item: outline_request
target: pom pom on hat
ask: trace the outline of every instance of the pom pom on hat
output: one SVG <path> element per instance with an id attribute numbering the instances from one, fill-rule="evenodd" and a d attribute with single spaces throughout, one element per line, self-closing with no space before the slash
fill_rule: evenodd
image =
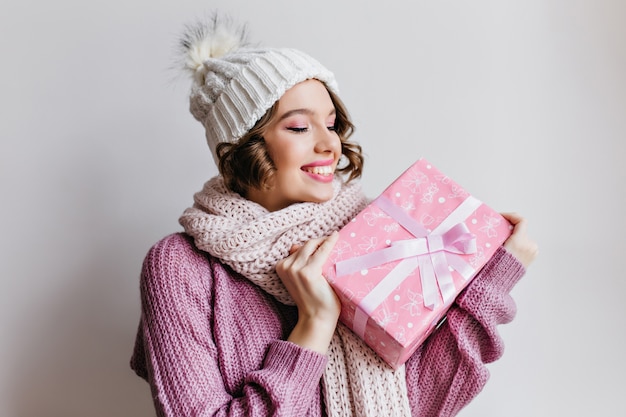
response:
<path id="1" fill-rule="evenodd" d="M 217 144 L 224 142 L 234 143 L 253 127 L 256 123 L 288 89 L 300 82 L 310 79 L 316 79 L 322 82 L 332 91 L 338 92 L 334 75 L 317 61 L 303 52 L 293 49 L 262 48 L 251 46 L 247 40 L 247 30 L 245 25 L 236 26 L 231 19 L 216 13 L 209 19 L 187 26 L 179 42 L 183 68 L 194 77 L 190 95 L 190 110 L 193 115 L 205 128 L 207 141 L 215 161 L 219 163 L 216 151 Z"/>
<path id="2" fill-rule="evenodd" d="M 179 42 L 180 51 L 182 56 L 182 64 L 183 68 L 189 71 L 194 78 L 199 76 L 202 77 L 205 68 L 203 63 L 212 58 L 220 58 L 225 55 L 242 47 L 248 46 L 247 37 L 247 29 L 245 25 L 237 27 L 230 17 L 221 15 L 214 13 L 209 19 L 201 20 L 187 26 L 184 31 Z"/>

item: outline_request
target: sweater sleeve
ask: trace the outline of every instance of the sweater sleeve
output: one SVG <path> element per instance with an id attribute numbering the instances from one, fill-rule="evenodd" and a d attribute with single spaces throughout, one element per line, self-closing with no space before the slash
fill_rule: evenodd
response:
<path id="1" fill-rule="evenodd" d="M 161 241 L 150 250 L 144 262 L 141 279 L 142 313 L 131 367 L 150 384 L 157 415 L 161 417 L 208 416 L 254 416 L 305 415 L 317 393 L 320 378 L 326 363 L 325 356 L 301 348 L 289 342 L 278 340 L 270 343 L 262 367 L 244 376 L 244 387 L 237 393 L 229 393 L 224 382 L 224 372 L 241 372 L 236 363 L 221 364 L 212 332 L 210 319 L 212 312 L 211 299 L 207 294 L 206 282 L 212 282 L 206 275 L 212 273 L 209 262 L 178 234 Z"/>
<path id="2" fill-rule="evenodd" d="M 525 272 L 524 266 L 501 246 L 491 259 L 459 296 L 447 314 L 447 320 L 406 363 L 407 381 L 410 402 L 413 416 L 454 416 L 480 392 L 486 383 L 489 376 L 486 364 L 497 360 L 503 353 L 504 345 L 497 331 L 497 325 L 510 322 L 515 315 L 516 307 L 509 293 Z"/>

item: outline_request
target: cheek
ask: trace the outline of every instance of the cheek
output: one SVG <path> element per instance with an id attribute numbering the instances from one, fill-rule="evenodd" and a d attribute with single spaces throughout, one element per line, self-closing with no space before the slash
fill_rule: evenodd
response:
<path id="1" fill-rule="evenodd" d="M 337 140 L 335 143 L 335 153 L 339 156 L 337 157 L 341 156 L 342 150 L 342 143 L 338 136 L 337 138 Z"/>
<path id="2" fill-rule="evenodd" d="M 268 154 L 275 168 L 279 170 L 287 168 L 297 163 L 299 154 L 298 146 L 294 146 L 293 141 L 274 141 L 276 142 L 267 145 Z"/>

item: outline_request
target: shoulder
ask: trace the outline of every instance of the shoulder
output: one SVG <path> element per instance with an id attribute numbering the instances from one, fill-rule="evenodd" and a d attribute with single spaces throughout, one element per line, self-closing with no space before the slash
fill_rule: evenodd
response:
<path id="1" fill-rule="evenodd" d="M 164 237 L 155 243 L 149 250 L 148 255 L 155 255 L 176 252 L 195 252 L 195 247 L 192 239 L 189 235 L 182 233 L 174 233 Z"/>
<path id="2" fill-rule="evenodd" d="M 144 267 L 175 267 L 181 263 L 188 264 L 198 264 L 208 263 L 207 256 L 196 248 L 191 237 L 183 233 L 176 233 L 167 236 L 155 243 L 149 250 L 144 260 Z"/>
<path id="3" fill-rule="evenodd" d="M 185 287 L 189 289 L 194 288 L 198 290 L 209 285 L 212 275 L 212 258 L 207 254 L 202 252 L 196 248 L 191 237 L 183 233 L 175 233 L 162 238 L 151 247 L 144 259 L 141 276 L 142 293 L 168 292 L 174 287 L 178 288 Z"/>

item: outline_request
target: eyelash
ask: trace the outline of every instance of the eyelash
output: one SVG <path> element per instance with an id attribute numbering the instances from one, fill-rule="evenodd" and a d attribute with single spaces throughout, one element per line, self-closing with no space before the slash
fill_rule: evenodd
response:
<path id="1" fill-rule="evenodd" d="M 286 129 L 297 133 L 304 133 L 309 130 L 308 129 L 307 127 L 289 127 Z M 330 131 L 336 131 L 336 126 L 332 125 L 334 126 L 327 126 L 327 129 Z"/>
<path id="2" fill-rule="evenodd" d="M 306 127 L 289 127 L 286 129 L 296 133 L 303 133 L 307 131 L 309 129 Z"/>

